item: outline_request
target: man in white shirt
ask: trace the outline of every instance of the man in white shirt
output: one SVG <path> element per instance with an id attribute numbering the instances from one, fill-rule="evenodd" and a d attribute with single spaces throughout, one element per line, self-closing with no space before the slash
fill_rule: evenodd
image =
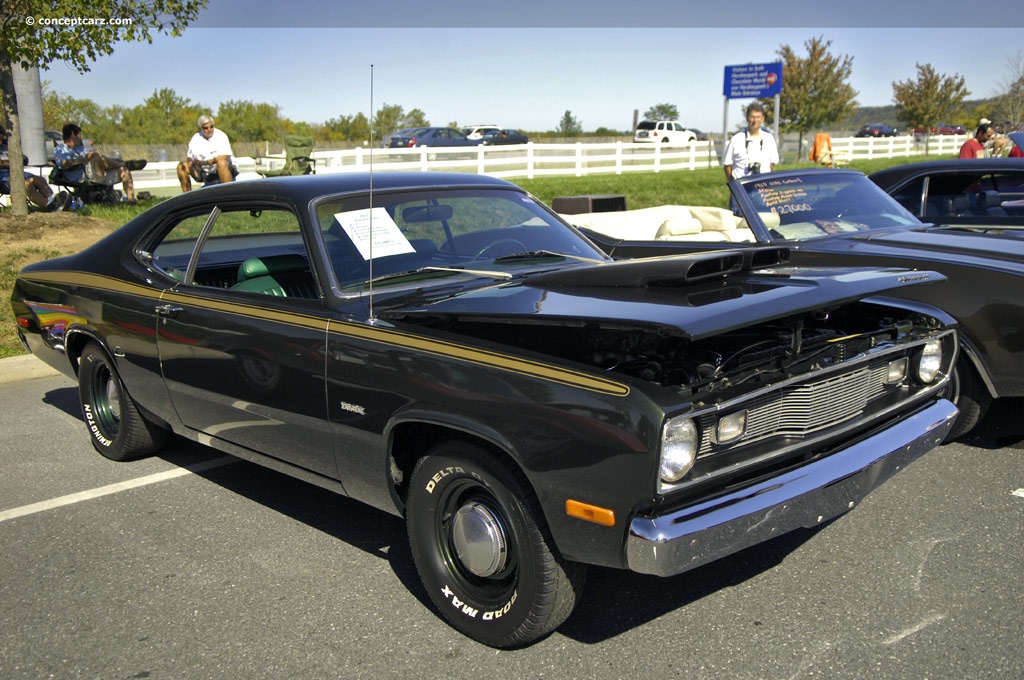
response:
<path id="1" fill-rule="evenodd" d="M 233 163 L 233 154 L 228 136 L 223 132 L 215 127 L 214 118 L 202 114 L 198 120 L 199 131 L 195 133 L 189 142 L 186 159 L 178 164 L 177 172 L 182 191 L 190 191 L 192 178 L 202 184 L 213 184 L 233 181 L 238 172 Z"/>
<path id="2" fill-rule="evenodd" d="M 778 148 L 773 136 L 761 128 L 764 121 L 763 106 L 758 102 L 753 102 L 746 109 L 747 128 L 743 131 L 736 133 L 730 140 L 724 153 L 722 161 L 727 181 L 772 170 L 779 161 Z"/>

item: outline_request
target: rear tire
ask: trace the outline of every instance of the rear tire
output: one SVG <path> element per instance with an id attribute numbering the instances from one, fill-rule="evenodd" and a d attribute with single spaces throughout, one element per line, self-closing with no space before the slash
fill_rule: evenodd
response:
<path id="1" fill-rule="evenodd" d="M 166 430 L 144 418 L 127 392 L 115 367 L 104 350 L 97 343 L 89 343 L 83 350 L 79 364 L 79 389 L 84 421 L 90 433 L 93 447 L 104 456 L 112 460 L 127 461 L 148 455 L 160 449 L 166 440 Z"/>
<path id="2" fill-rule="evenodd" d="M 552 549 L 544 519 L 524 477 L 481 447 L 468 442 L 455 441 L 440 444 L 419 461 L 411 477 L 406 516 L 413 558 L 426 591 L 443 617 L 456 629 L 479 642 L 501 649 L 526 645 L 552 632 L 571 615 L 585 580 L 585 565 L 565 561 Z"/>

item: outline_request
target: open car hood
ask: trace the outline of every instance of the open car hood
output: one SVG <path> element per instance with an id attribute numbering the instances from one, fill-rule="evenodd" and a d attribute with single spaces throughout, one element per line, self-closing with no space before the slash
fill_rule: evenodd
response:
<path id="1" fill-rule="evenodd" d="M 407 320 L 437 318 L 466 322 L 542 324 L 579 327 L 594 323 L 632 327 L 660 327 L 663 333 L 694 340 L 796 313 L 824 309 L 910 285 L 946 280 L 937 272 L 890 269 L 792 267 L 787 264 L 788 250 L 761 248 L 622 261 L 563 269 L 530 276 L 524 280 L 485 287 L 427 303 L 390 309 L 379 315 L 384 320 Z"/>

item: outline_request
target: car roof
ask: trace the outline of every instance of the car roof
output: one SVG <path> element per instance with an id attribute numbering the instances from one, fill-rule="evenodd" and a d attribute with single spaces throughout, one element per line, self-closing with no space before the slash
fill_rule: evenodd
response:
<path id="1" fill-rule="evenodd" d="M 423 172 L 400 172 L 354 173 L 344 172 L 313 174 L 301 176 L 271 177 L 240 181 L 206 187 L 200 190 L 180 194 L 160 203 L 150 210 L 166 207 L 170 211 L 180 206 L 230 200 L 234 198 L 247 199 L 285 197 L 301 205 L 321 196 L 369 191 L 371 179 L 373 191 L 474 188 L 487 188 L 524 190 L 503 179 L 467 173 Z"/>
<path id="2" fill-rule="evenodd" d="M 994 172 L 1007 171 L 1024 173 L 1024 158 L 980 158 L 978 159 L 953 159 L 928 161 L 905 164 L 883 169 L 870 174 L 868 177 L 884 188 L 890 186 L 919 175 L 949 173 L 965 171 L 970 172 Z"/>

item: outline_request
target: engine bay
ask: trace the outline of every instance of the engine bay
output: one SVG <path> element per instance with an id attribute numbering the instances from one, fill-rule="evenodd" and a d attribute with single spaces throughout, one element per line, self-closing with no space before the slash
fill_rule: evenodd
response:
<path id="1" fill-rule="evenodd" d="M 547 318 L 544 323 L 512 323 L 467 316 L 456 318 L 417 317 L 416 322 L 449 332 L 513 346 L 654 383 L 692 399 L 719 401 L 798 375 L 840 364 L 869 350 L 923 337 L 941 324 L 930 316 L 870 303 L 856 302 L 831 309 L 796 314 L 698 340 L 680 335 L 677 329 L 661 326 L 623 328 L 610 323 L 569 321 L 562 324 Z"/>

